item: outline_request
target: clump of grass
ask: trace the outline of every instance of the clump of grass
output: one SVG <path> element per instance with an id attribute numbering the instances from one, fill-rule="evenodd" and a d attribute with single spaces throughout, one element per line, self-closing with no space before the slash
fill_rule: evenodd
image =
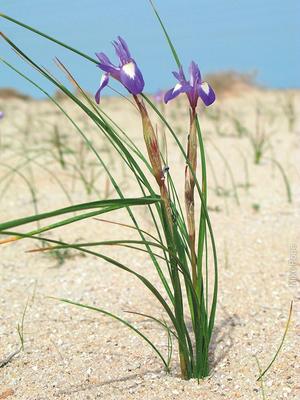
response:
<path id="1" fill-rule="evenodd" d="M 227 172 L 231 182 L 232 188 L 231 190 L 219 186 L 218 189 L 217 194 L 221 196 L 228 196 L 233 195 L 234 198 L 237 205 L 240 206 L 240 202 L 239 197 L 236 181 L 231 167 L 230 164 L 225 156 L 221 150 L 216 146 L 214 142 L 210 141 L 211 144 L 223 162 L 224 166 L 224 171 L 226 171 Z"/>
<path id="2" fill-rule="evenodd" d="M 226 134 L 223 128 L 222 124 L 224 115 L 226 115 L 222 111 L 220 107 L 214 107 L 214 109 L 207 112 L 206 115 L 212 122 L 214 126 L 215 132 L 216 132 L 218 136 L 226 136 Z"/>
<path id="3" fill-rule="evenodd" d="M 261 209 L 261 205 L 258 203 L 252 203 L 252 207 L 253 211 L 255 211 L 257 214 Z"/>
<path id="4" fill-rule="evenodd" d="M 248 134 L 248 130 L 244 123 L 242 121 L 240 117 L 237 112 L 236 112 L 231 115 L 230 114 L 230 119 L 237 137 L 240 138 L 244 137 Z"/>
<path id="5" fill-rule="evenodd" d="M 95 161 L 91 159 L 89 151 L 85 143 L 80 143 L 79 149 L 69 147 L 67 135 L 62 133 L 57 125 L 51 126 L 51 135 L 49 139 L 45 139 L 43 146 L 39 146 L 39 143 L 31 142 L 29 139 L 31 135 L 28 135 L 28 139 L 20 142 L 20 149 L 11 148 L 8 154 L 8 161 L 0 163 L 0 169 L 7 169 L 9 170 L 0 177 L 0 201 L 4 196 L 15 181 L 19 178 L 28 186 L 35 209 L 37 209 L 38 203 L 38 188 L 35 180 L 34 173 L 40 169 L 49 178 L 56 183 L 58 187 L 62 190 L 71 204 L 72 202 L 71 196 L 66 187 L 65 176 L 72 175 L 72 185 L 74 190 L 75 182 L 80 182 L 88 196 L 95 195 L 102 198 L 107 198 L 107 195 L 110 191 L 110 186 L 106 178 L 103 177 L 104 171 L 100 169 Z M 58 164 L 66 175 L 64 176 L 53 172 L 53 167 Z M 12 155 L 19 160 L 14 167 L 9 160 Z M 39 161 L 40 157 L 49 155 L 49 159 L 47 163 Z M 29 125 L 28 131 L 29 133 L 34 125 Z M 107 151 L 102 147 L 101 152 Z M 101 186 L 102 180 L 106 183 Z M 110 164 L 114 166 L 113 159 Z M 31 115 L 30 120 L 34 121 Z"/>
<path id="6" fill-rule="evenodd" d="M 294 132 L 294 129 L 296 121 L 297 115 L 295 107 L 295 97 L 293 93 L 288 93 L 285 98 L 282 107 L 283 112 L 286 118 L 287 119 L 289 132 Z"/>
<path id="7" fill-rule="evenodd" d="M 190 120 L 187 150 L 185 151 L 175 131 L 153 102 L 140 90 L 136 92 L 130 91 L 133 95 L 131 102 L 140 113 L 142 125 L 142 133 L 148 154 L 141 151 L 132 138 L 112 121 L 88 96 L 68 69 L 57 59 L 57 63 L 77 90 L 73 92 L 57 80 L 1 32 L 2 38 L 24 59 L 56 88 L 66 95 L 94 125 L 124 163 L 130 177 L 134 179 L 141 196 L 132 198 L 125 195 L 109 164 L 95 147 L 90 139 L 56 99 L 52 97 L 42 88 L 23 73 L 3 59 L 2 62 L 33 85 L 50 99 L 66 117 L 84 141 L 87 147 L 98 163 L 101 170 L 106 172 L 117 198 L 76 204 L 66 207 L 6 222 L 0 224 L 0 232 L 10 238 L 3 239 L 0 243 L 8 243 L 27 238 L 45 241 L 49 246 L 34 251 L 63 251 L 73 249 L 85 254 L 92 255 L 134 276 L 157 300 L 164 312 L 163 320 L 150 315 L 151 319 L 157 321 L 168 333 L 168 355 L 163 355 L 159 347 L 142 332 L 126 320 L 106 310 L 68 299 L 60 299 L 61 301 L 101 313 L 115 319 L 129 328 L 149 344 L 169 372 L 173 341 L 177 342 L 180 369 L 183 379 L 202 379 L 210 373 L 209 352 L 216 314 L 218 287 L 218 270 L 216 246 L 208 210 L 206 160 L 203 139 L 195 103 L 189 98 L 189 110 Z M 47 231 L 112 212 L 120 209 L 128 214 L 132 224 L 125 227 L 135 230 L 138 238 L 131 240 L 125 238 L 111 240 L 74 243 L 68 241 L 67 234 L 60 240 L 50 238 L 45 235 Z M 184 199 L 180 199 L 177 180 L 162 154 L 154 127 L 149 116 L 149 108 L 153 111 L 163 123 L 184 159 L 183 174 L 185 178 Z M 148 255 L 158 275 L 161 285 L 157 287 L 143 275 L 117 259 L 105 255 L 101 249 L 107 246 L 124 246 L 135 251 L 141 251 Z M 68 49 L 89 62 L 94 67 L 98 61 L 78 50 L 8 16 L 0 16 L 12 22 Z M 152 222 L 152 231 L 146 231 L 136 214 L 136 207 L 145 209 Z M 27 232 L 15 232 L 16 228 L 37 221 L 41 222 L 55 217 L 56 221 Z M 168 34 L 154 5 L 150 2 L 161 26 L 178 67 L 182 66 Z M 127 46 L 119 39 L 115 46 L 122 46 L 122 54 L 121 61 Z M 197 175 L 197 159 L 200 160 L 201 180 Z M 200 205 L 199 214 L 195 207 L 196 200 Z M 186 209 L 186 216 L 183 212 L 183 205 Z M 141 316 L 145 313 L 137 311 Z M 141 87 L 141 78 L 138 83 Z"/>
<path id="8" fill-rule="evenodd" d="M 46 252 L 46 255 L 51 259 L 55 261 L 53 268 L 58 268 L 63 266 L 67 260 L 71 260 L 77 256 L 85 257 L 85 253 L 76 252 L 76 253 L 71 251 L 70 248 L 62 248 L 60 249 L 53 249 L 52 251 Z M 47 246 L 47 242 L 43 242 L 41 247 L 38 248 L 37 251 L 44 251 Z"/>
<path id="9" fill-rule="evenodd" d="M 22 315 L 21 320 L 17 325 L 17 331 L 20 343 L 19 347 L 18 348 L 3 359 L 0 359 L 0 368 L 4 367 L 5 366 L 12 361 L 14 357 L 20 353 L 22 351 L 24 351 L 25 338 L 24 335 L 24 328 L 25 318 L 29 304 L 29 297 L 25 305 Z"/>
<path id="10" fill-rule="evenodd" d="M 265 388 L 263 376 L 260 380 L 260 384 L 262 397 L 263 400 L 266 400 L 266 397 Z M 255 354 L 254 358 L 255 358 L 259 373 L 261 375 L 263 371 L 262 370 L 258 357 Z"/>
<path id="11" fill-rule="evenodd" d="M 250 142 L 252 146 L 254 157 L 254 164 L 258 165 L 260 164 L 262 159 L 269 147 L 269 137 L 266 132 L 264 127 L 262 125 L 262 114 L 261 110 L 259 106 L 256 107 L 255 120 L 255 130 L 253 134 L 249 129 L 248 134 L 248 136 L 250 140 Z"/>
<path id="12" fill-rule="evenodd" d="M 61 167 L 64 169 L 66 168 L 66 162 L 65 158 L 66 148 L 64 141 L 65 137 L 62 136 L 60 132 L 59 128 L 55 123 L 53 131 L 53 137 L 49 139 L 49 144 L 54 146 L 55 152 L 55 156 Z"/>

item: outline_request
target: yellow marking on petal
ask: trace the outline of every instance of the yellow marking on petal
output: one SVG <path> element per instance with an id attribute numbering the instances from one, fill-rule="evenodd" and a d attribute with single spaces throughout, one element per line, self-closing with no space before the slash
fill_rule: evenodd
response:
<path id="1" fill-rule="evenodd" d="M 130 79 L 134 79 L 135 77 L 135 66 L 133 62 L 132 62 L 125 64 L 122 68 L 122 69 L 125 73 Z"/>

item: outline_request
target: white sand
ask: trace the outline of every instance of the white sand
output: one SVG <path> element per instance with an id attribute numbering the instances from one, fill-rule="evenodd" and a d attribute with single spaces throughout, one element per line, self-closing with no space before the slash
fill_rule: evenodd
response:
<path id="1" fill-rule="evenodd" d="M 136 310 L 162 318 L 162 311 L 157 302 L 135 278 L 92 256 L 84 257 L 72 252 L 59 267 L 59 260 L 50 255 L 24 252 L 37 246 L 37 242 L 27 240 L 1 246 L 0 281 L 0 361 L 19 347 L 17 325 L 21 320 L 26 301 L 30 298 L 25 320 L 25 349 L 0 370 L 0 398 L 29 400 L 76 399 L 235 399 L 255 400 L 262 398 L 254 354 L 263 368 L 267 366 L 280 343 L 287 319 L 290 302 L 294 300 L 293 319 L 281 353 L 265 378 L 266 399 L 296 399 L 300 395 L 298 350 L 299 346 L 299 271 L 295 280 L 294 271 L 299 267 L 299 252 L 296 268 L 291 265 L 292 248 L 299 245 L 299 152 L 300 120 L 296 122 L 294 132 L 288 132 L 286 117 L 282 113 L 281 105 L 286 96 L 285 92 L 251 92 L 218 101 L 217 106 L 222 112 L 221 130 L 226 136 L 217 135 L 215 123 L 205 116 L 201 117 L 207 152 L 211 162 L 208 166 L 210 207 L 221 209 L 211 213 L 218 249 L 220 269 L 220 291 L 215 333 L 211 350 L 212 366 L 211 376 L 198 384 L 193 380 L 187 382 L 180 380 L 176 354 L 173 359 L 171 375 L 166 375 L 160 362 L 149 346 L 125 327 L 105 316 L 57 302 L 46 296 L 60 296 L 106 309 L 126 318 L 151 338 L 164 354 L 167 350 L 167 339 L 164 331 L 152 322 L 135 315 L 126 315 L 123 310 Z M 111 197 L 116 197 L 107 186 L 104 172 L 96 179 L 99 197 L 95 191 L 88 195 L 81 181 L 76 178 L 72 187 L 73 168 L 64 170 L 49 152 L 54 147 L 49 143 L 56 125 L 70 149 L 78 151 L 80 139 L 68 121 L 48 102 L 25 102 L 11 99 L 8 103 L 0 100 L 0 108 L 6 112 L 5 120 L 0 121 L 1 147 L 0 178 L 9 172 L 8 166 L 12 167 L 24 162 L 25 156 L 34 157 L 39 149 L 42 153 L 36 160 L 51 171 L 69 191 L 74 203 L 98 199 L 108 190 Z M 135 232 L 92 219 L 48 233 L 47 237 L 81 241 L 136 237 Z M 39 166 L 31 163 L 32 170 L 26 165 L 19 170 L 36 188 L 39 212 L 70 205 L 55 179 Z M 250 130 L 255 128 L 254 108 L 258 100 L 262 105 L 263 125 L 272 145 L 259 166 L 254 165 L 252 149 L 247 137 L 237 138 L 226 112 L 238 114 Z M 31 195 L 22 177 L 16 174 L 10 186 L 4 191 L 7 180 L 0 182 L 1 222 L 34 213 Z M 133 185 L 133 181 L 116 156 L 107 151 L 107 146 L 95 129 L 69 102 L 65 106 L 98 148 L 127 195 L 134 196 L 138 193 Z M 120 99 L 105 99 L 103 105 L 105 110 L 122 125 L 133 140 L 144 149 L 138 116 L 130 104 Z M 104 252 L 145 275 L 159 287 L 159 280 L 149 258 L 143 253 L 110 246 Z M 167 109 L 184 147 L 186 142 L 187 113 L 182 100 Z M 169 139 L 169 164 L 171 173 L 181 178 L 183 174 L 183 161 Z M 230 178 L 214 146 L 221 150 L 230 165 L 238 187 L 240 206 L 236 205 L 231 188 Z M 292 186 L 293 204 L 288 204 L 283 178 L 269 158 L 276 158 L 284 168 Z M 85 152 L 83 156 L 85 165 L 84 173 L 88 180 L 92 170 L 98 171 L 94 157 Z M 245 183 L 245 172 L 240 151 L 247 157 L 251 187 L 248 192 L 242 187 Z M 151 229 L 149 217 L 142 207 L 136 212 L 145 229 Z M 228 196 L 216 196 L 211 164 L 219 182 Z M 115 221 L 129 222 L 125 211 L 118 211 L 105 217 Z M 300 111 L 300 95 L 296 92 L 297 111 Z M 75 163 L 70 153 L 65 160 Z M 204 112 L 213 113 L 216 108 Z"/>

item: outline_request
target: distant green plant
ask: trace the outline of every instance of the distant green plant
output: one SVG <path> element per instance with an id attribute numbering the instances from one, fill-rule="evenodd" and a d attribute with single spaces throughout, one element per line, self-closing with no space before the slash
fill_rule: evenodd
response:
<path id="1" fill-rule="evenodd" d="M 240 204 L 239 196 L 237 186 L 233 172 L 231 167 L 227 159 L 220 149 L 216 146 L 214 142 L 210 141 L 211 144 L 218 154 L 221 159 L 222 159 L 224 166 L 224 171 L 226 171 L 227 172 L 230 179 L 232 185 L 232 189 L 230 190 L 224 188 L 219 186 L 217 193 L 218 195 L 227 196 L 233 194 L 234 197 L 237 205 L 239 206 Z"/>
<path id="2" fill-rule="evenodd" d="M 252 208 L 255 212 L 259 212 L 261 208 L 260 204 L 258 203 L 254 203 L 252 204 Z"/>
<path id="3" fill-rule="evenodd" d="M 0 186 L 2 182 L 4 187 L 0 191 L 0 199 L 5 195 L 15 178 L 19 176 L 30 186 L 34 202 L 36 202 L 37 194 L 37 189 L 34 176 L 33 165 L 35 170 L 40 169 L 47 173 L 47 176 L 51 177 L 65 193 L 71 203 L 71 197 L 62 181 L 63 177 L 53 171 L 57 163 L 62 169 L 66 175 L 71 173 L 73 182 L 76 181 L 81 182 L 88 196 L 93 195 L 104 198 L 110 193 L 110 186 L 107 180 L 104 176 L 104 170 L 99 168 L 98 164 L 94 161 L 90 155 L 90 151 L 86 143 L 82 142 L 78 145 L 70 147 L 68 135 L 62 133 L 58 125 L 54 124 L 48 123 L 51 129 L 50 133 L 46 135 L 42 145 L 37 141 L 32 134 L 34 127 L 35 120 L 32 116 L 28 116 L 26 122 L 26 135 L 8 146 L 2 147 L 2 160 L 4 160 L 7 153 L 7 161 L 2 162 L 2 166 L 10 169 L 10 172 L 3 175 L 0 179 Z M 111 149 L 104 143 L 100 151 L 106 152 L 110 158 L 111 166 L 115 166 L 114 159 L 111 154 Z M 12 157 L 19 160 L 16 166 L 12 166 L 10 160 Z M 47 121 L 40 123 L 40 129 L 45 128 Z M 47 162 L 42 162 L 38 159 L 47 157 Z M 18 125 L 16 130 L 21 133 L 23 132 Z"/>
<path id="4" fill-rule="evenodd" d="M 266 400 L 266 396 L 264 380 L 262 376 L 262 378 L 260 380 L 261 391 L 262 397 L 263 400 Z M 254 357 L 256 361 L 258 369 L 258 371 L 260 375 L 262 374 L 262 370 L 258 357 L 255 355 Z"/>
<path id="5" fill-rule="evenodd" d="M 293 132 L 295 126 L 297 115 L 295 107 L 295 97 L 293 93 L 290 93 L 286 95 L 286 96 L 282 106 L 283 112 L 287 119 L 289 132 Z"/>
<path id="6" fill-rule="evenodd" d="M 62 136 L 60 132 L 59 128 L 55 123 L 53 130 L 53 137 L 50 138 L 49 143 L 49 144 L 53 146 L 56 151 L 55 156 L 62 168 L 65 169 L 66 167 L 65 155 L 66 153 L 66 144 L 63 142 L 66 140 L 66 136 Z"/>
<path id="7" fill-rule="evenodd" d="M 21 320 L 17 325 L 17 331 L 20 343 L 19 347 L 18 348 L 3 359 L 0 359 L 0 368 L 4 367 L 5 366 L 12 361 L 14 357 L 20 353 L 22 351 L 24 351 L 25 340 L 24 333 L 24 328 L 25 318 L 29 304 L 29 297 L 25 305 L 22 315 Z"/>
<path id="8" fill-rule="evenodd" d="M 209 110 L 206 114 L 207 117 L 211 120 L 214 125 L 214 128 L 218 136 L 224 136 L 226 135 L 222 128 L 222 126 L 223 118 L 225 114 L 222 112 L 220 107 L 216 107 L 212 110 Z"/>
<path id="9" fill-rule="evenodd" d="M 28 251 L 28 253 L 40 252 L 40 251 L 45 252 L 49 259 L 54 260 L 56 264 L 52 267 L 54 268 L 58 268 L 64 265 L 67 260 L 70 260 L 77 257 L 78 256 L 85 257 L 85 254 L 80 252 L 72 252 L 69 247 L 58 249 L 51 249 L 51 251 L 47 252 L 44 251 L 49 250 L 50 250 L 49 246 L 47 246 L 47 241 L 43 242 L 41 239 L 41 245 L 36 249 Z"/>
<path id="10" fill-rule="evenodd" d="M 230 117 L 234 130 L 238 138 L 241 138 L 247 135 L 248 134 L 248 130 L 246 126 L 245 126 L 237 112 L 234 112 Z"/>
<path id="11" fill-rule="evenodd" d="M 255 130 L 253 134 L 249 129 L 248 134 L 248 136 L 253 149 L 254 157 L 254 164 L 258 165 L 260 164 L 262 159 L 269 147 L 269 135 L 266 133 L 265 128 L 262 127 L 262 112 L 259 106 L 256 107 L 255 124 Z"/>
<path id="12" fill-rule="evenodd" d="M 249 170 L 247 157 L 244 154 L 238 147 L 237 149 L 241 157 L 243 162 L 244 174 L 244 182 L 243 184 L 239 184 L 238 186 L 244 188 L 247 193 L 248 191 L 251 186 L 249 174 Z"/>
<path id="13" fill-rule="evenodd" d="M 292 203 L 292 192 L 290 182 L 286 172 L 285 171 L 283 167 L 279 161 L 273 158 L 270 159 L 270 160 L 277 168 L 282 176 L 286 190 L 287 199 L 289 203 Z"/>

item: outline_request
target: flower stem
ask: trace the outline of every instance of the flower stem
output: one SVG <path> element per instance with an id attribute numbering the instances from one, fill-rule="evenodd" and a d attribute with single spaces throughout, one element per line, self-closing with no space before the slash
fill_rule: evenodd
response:
<path id="1" fill-rule="evenodd" d="M 160 190 L 161 198 L 163 202 L 163 208 L 162 212 L 166 218 L 166 223 L 164 224 L 164 228 L 170 256 L 171 272 L 171 278 L 174 289 L 174 296 L 175 302 L 174 306 L 176 319 L 180 328 L 180 335 L 182 339 L 178 342 L 181 373 L 182 379 L 189 379 L 188 364 L 188 356 L 184 348 L 185 346 L 185 326 L 183 312 L 182 294 L 176 258 L 176 249 L 174 237 L 174 229 L 172 216 L 172 212 L 169 193 L 165 181 L 165 177 L 162 166 L 161 155 L 158 140 L 146 108 L 142 100 L 138 96 L 134 95 L 134 99 L 139 109 L 141 115 L 143 127 L 143 133 L 149 159 L 152 167 L 152 171 Z"/>
<path id="2" fill-rule="evenodd" d="M 190 243 L 191 259 L 192 277 L 193 285 L 196 292 L 197 290 L 197 258 L 195 248 L 195 213 L 194 208 L 195 204 L 194 195 L 195 181 L 194 176 L 187 165 L 185 169 L 185 200 L 187 219 L 189 237 Z M 187 155 L 189 162 L 194 174 L 196 174 L 197 164 L 197 142 L 196 119 L 196 113 L 193 108 L 190 112 L 190 129 L 188 139 L 187 151 Z"/>

